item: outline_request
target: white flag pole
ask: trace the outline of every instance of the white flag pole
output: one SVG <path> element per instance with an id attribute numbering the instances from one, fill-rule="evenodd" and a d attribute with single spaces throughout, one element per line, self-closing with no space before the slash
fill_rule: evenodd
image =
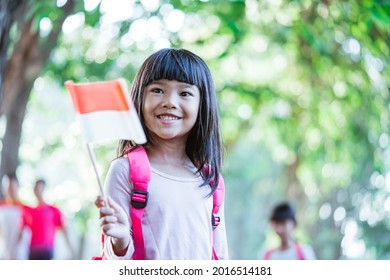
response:
<path id="1" fill-rule="evenodd" d="M 101 195 L 106 205 L 107 205 L 105 196 L 104 195 L 103 186 L 101 181 L 100 178 L 97 168 L 96 164 L 96 160 L 92 145 L 89 143 L 86 144 L 89 155 L 95 172 L 98 182 L 100 190 Z"/>

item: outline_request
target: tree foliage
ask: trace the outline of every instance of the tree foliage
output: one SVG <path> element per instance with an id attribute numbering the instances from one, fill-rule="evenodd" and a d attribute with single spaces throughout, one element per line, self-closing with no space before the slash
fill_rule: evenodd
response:
<path id="1" fill-rule="evenodd" d="M 77 82 L 103 80 L 124 77 L 131 83 L 136 71 L 145 58 L 156 49 L 167 46 L 188 48 L 203 57 L 211 68 L 219 95 L 226 154 L 224 175 L 227 187 L 226 202 L 226 215 L 232 258 L 243 259 L 257 258 L 260 251 L 274 244 L 275 238 L 268 230 L 267 223 L 268 211 L 277 201 L 289 199 L 297 206 L 299 215 L 298 239 L 312 243 L 320 259 L 363 258 L 379 259 L 390 257 L 386 233 L 389 229 L 390 151 L 389 136 L 390 108 L 389 81 L 390 37 L 390 5 L 388 1 L 316 1 L 312 0 L 280 1 L 211 1 L 165 0 L 154 6 L 152 1 L 132 1 L 116 10 L 112 10 L 115 5 L 106 1 L 85 1 L 84 5 L 75 6 L 74 12 L 61 24 L 62 31 L 33 89 L 30 108 L 68 124 L 66 138 L 60 128 L 49 131 L 50 138 L 40 135 L 41 157 L 34 160 L 22 153 L 22 165 L 34 165 L 36 161 L 49 162 L 49 158 L 61 153 L 64 162 L 77 161 L 76 168 L 68 170 L 68 176 L 81 185 L 88 184 L 88 176 L 79 174 L 87 160 L 80 160 L 82 148 L 77 142 L 77 133 L 71 120 L 71 107 L 69 98 L 64 97 L 63 82 L 70 79 Z M 40 41 L 46 40 L 43 22 L 55 27 L 63 12 L 53 1 L 42 1 L 30 11 L 36 30 L 40 30 Z M 51 83 L 60 96 L 55 100 L 67 103 L 61 112 L 46 107 L 44 91 Z M 101 146 L 97 156 L 104 162 L 113 157 L 112 149 Z M 25 132 L 22 148 L 30 139 Z"/>

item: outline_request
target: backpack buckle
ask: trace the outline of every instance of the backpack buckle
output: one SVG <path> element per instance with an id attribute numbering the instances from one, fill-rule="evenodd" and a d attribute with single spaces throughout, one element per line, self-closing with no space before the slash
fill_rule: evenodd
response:
<path id="1" fill-rule="evenodd" d="M 137 190 L 132 190 L 131 195 L 131 204 L 134 208 L 139 209 L 145 208 L 147 204 L 149 195 L 147 191 Z"/>
<path id="2" fill-rule="evenodd" d="M 221 220 L 219 216 L 215 216 L 213 213 L 212 218 L 212 227 L 214 231 L 219 224 L 220 224 Z"/>

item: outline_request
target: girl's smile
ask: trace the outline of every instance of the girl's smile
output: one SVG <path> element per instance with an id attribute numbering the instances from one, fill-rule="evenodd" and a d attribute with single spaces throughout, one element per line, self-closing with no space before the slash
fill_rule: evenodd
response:
<path id="1" fill-rule="evenodd" d="M 158 118 L 164 122 L 168 124 L 171 122 L 169 121 L 173 121 L 181 119 L 181 117 L 174 115 L 176 114 L 165 113 L 163 114 L 157 115 L 157 119 Z"/>

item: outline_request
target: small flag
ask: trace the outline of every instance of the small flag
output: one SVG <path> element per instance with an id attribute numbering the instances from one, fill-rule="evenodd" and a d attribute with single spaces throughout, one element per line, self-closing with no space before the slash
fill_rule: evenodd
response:
<path id="1" fill-rule="evenodd" d="M 115 79 L 117 80 L 75 84 L 72 80 L 64 83 L 71 96 L 81 129 L 87 143 L 104 140 L 117 139 L 132 140 L 139 144 L 146 143 L 146 137 L 134 106 L 127 96 L 128 93 L 126 83 L 123 79 Z"/>

